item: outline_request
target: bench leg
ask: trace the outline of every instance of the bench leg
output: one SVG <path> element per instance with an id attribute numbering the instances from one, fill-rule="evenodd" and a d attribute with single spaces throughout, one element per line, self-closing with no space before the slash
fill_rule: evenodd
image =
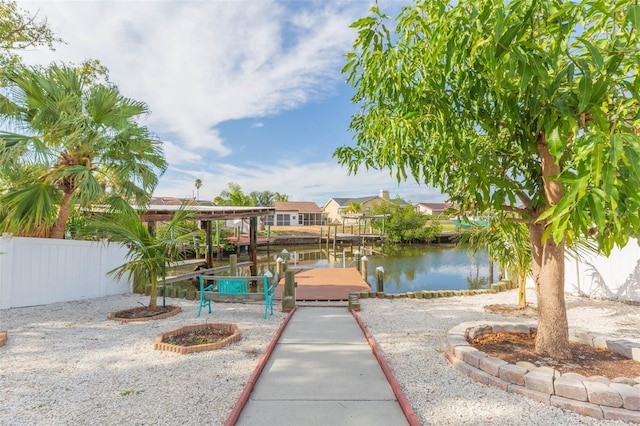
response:
<path id="1" fill-rule="evenodd" d="M 200 300 L 199 309 L 198 308 L 197 318 L 200 317 L 202 307 L 206 305 L 208 305 L 209 314 L 211 314 L 212 313 L 211 308 L 211 301 L 209 300 Z"/>
<path id="2" fill-rule="evenodd" d="M 268 316 L 269 307 L 271 311 L 271 315 L 273 315 L 273 296 L 269 297 L 265 300 L 265 308 L 264 319 L 266 320 Z"/>

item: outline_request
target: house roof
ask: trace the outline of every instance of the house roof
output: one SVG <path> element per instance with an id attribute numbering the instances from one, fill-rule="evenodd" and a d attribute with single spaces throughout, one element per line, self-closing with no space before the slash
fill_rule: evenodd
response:
<path id="1" fill-rule="evenodd" d="M 228 206 L 190 205 L 185 208 L 195 213 L 195 220 L 220 220 L 268 216 L 275 213 L 275 209 L 271 207 Z M 133 206 L 139 211 L 143 221 L 166 221 L 170 220 L 175 212 L 182 207 L 179 205 L 152 205 L 140 208 Z"/>
<path id="2" fill-rule="evenodd" d="M 416 203 L 416 205 L 427 207 L 434 210 L 445 209 L 451 206 L 451 204 L 449 203 L 428 203 L 418 202 L 420 203 Z"/>
<path id="3" fill-rule="evenodd" d="M 302 202 L 291 202 L 277 201 L 273 203 L 276 211 L 295 211 L 301 213 L 322 213 L 322 209 L 314 202 L 300 201 Z"/>
<path id="4" fill-rule="evenodd" d="M 339 206 L 347 206 L 352 203 L 355 203 L 362 204 L 368 201 L 370 201 L 374 199 L 384 199 L 380 197 L 376 195 L 376 196 L 361 197 L 355 198 L 332 198 L 328 201 L 334 200 Z"/>
<path id="5" fill-rule="evenodd" d="M 395 200 L 390 200 L 377 195 L 373 196 L 353 198 L 332 198 L 325 203 L 325 208 L 329 203 L 332 199 L 335 202 L 341 207 L 345 207 L 352 203 L 364 204 L 369 201 L 378 199 L 383 200 L 389 202 L 395 203 Z M 408 204 L 405 201 L 401 199 L 397 205 L 403 206 Z"/>

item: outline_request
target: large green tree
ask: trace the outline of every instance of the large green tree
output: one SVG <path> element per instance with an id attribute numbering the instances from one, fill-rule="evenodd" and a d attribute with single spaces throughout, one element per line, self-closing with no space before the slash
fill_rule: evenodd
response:
<path id="1" fill-rule="evenodd" d="M 45 18 L 41 18 L 36 14 L 31 14 L 20 9 L 14 1 L 10 1 L 0 0 L 0 67 L 5 68 L 20 62 L 20 58 L 16 55 L 16 51 L 39 46 L 46 46 L 53 49 L 54 45 L 62 40 L 56 37 L 48 26 Z"/>
<path id="2" fill-rule="evenodd" d="M 74 207 L 83 208 L 121 198 L 145 206 L 157 183 L 159 175 L 167 168 L 160 142 L 138 121 L 149 112 L 146 104 L 123 96 L 115 86 L 96 82 L 75 68 L 53 65 L 46 69 L 22 69 L 6 71 L 5 77 L 9 83 L 6 93 L 0 95 L 0 114 L 3 126 L 0 132 L 0 175 L 6 186 L 4 193 L 0 195 L 0 203 L 4 217 L 0 223 L 2 230 L 19 235 L 32 235 L 63 238 L 67 221 Z"/>
<path id="3" fill-rule="evenodd" d="M 441 232 L 442 228 L 438 221 L 429 221 L 428 217 L 415 209 L 414 205 L 408 204 L 401 205 L 397 203 L 384 202 L 377 205 L 373 206 L 371 214 L 385 216 L 383 219 L 374 219 L 372 222 L 373 227 L 386 235 L 386 241 L 393 243 L 415 243 L 413 242 L 427 243 L 432 242 Z"/>
<path id="4" fill-rule="evenodd" d="M 357 91 L 352 101 L 362 108 L 352 119 L 351 126 L 356 136 L 356 146 L 340 147 L 334 154 L 353 174 L 362 166 L 380 169 L 387 168 L 401 180 L 411 176 L 448 194 L 465 211 L 476 211 L 527 224 L 539 313 L 536 352 L 558 358 L 570 358 L 564 291 L 564 244 L 578 238 L 593 237 L 604 254 L 640 234 L 640 119 L 640 48 L 640 7 L 635 0 L 589 0 L 577 1 L 495 0 L 475 1 L 423 0 L 403 9 L 393 23 L 377 8 L 353 25 L 359 32 L 344 72 Z"/>

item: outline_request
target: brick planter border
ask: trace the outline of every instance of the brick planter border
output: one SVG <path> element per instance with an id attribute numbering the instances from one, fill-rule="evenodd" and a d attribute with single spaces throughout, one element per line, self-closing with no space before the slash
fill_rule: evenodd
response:
<path id="1" fill-rule="evenodd" d="M 640 423 L 640 379 L 618 378 L 610 380 L 600 376 L 585 377 L 575 373 L 562 374 L 549 367 L 538 367 L 529 363 L 510 364 L 495 357 L 491 357 L 471 346 L 467 340 L 488 333 L 506 331 L 529 333 L 537 325 L 506 323 L 483 322 L 461 323 L 448 332 L 445 356 L 452 366 L 478 382 L 497 387 L 508 392 L 525 396 L 546 404 L 575 412 L 598 419 L 618 420 Z M 600 348 L 605 348 L 640 362 L 640 343 L 619 339 L 610 339 L 606 336 L 577 329 L 570 329 L 570 340 Z"/>
<path id="2" fill-rule="evenodd" d="M 162 314 L 154 316 L 149 317 L 135 318 L 120 318 L 116 316 L 119 314 L 125 312 L 133 311 L 142 309 L 144 308 L 139 307 L 122 310 L 114 312 L 109 315 L 108 319 L 117 321 L 125 323 L 132 322 L 138 322 L 155 320 L 167 318 L 176 315 L 181 312 L 181 307 L 168 305 L 167 307 L 172 309 L 171 310 Z"/>
<path id="3" fill-rule="evenodd" d="M 205 323 L 203 324 L 196 324 L 185 326 L 166 332 L 158 334 L 155 340 L 154 349 L 159 350 L 175 352 L 181 354 L 186 354 L 195 352 L 216 350 L 228 345 L 241 339 L 241 333 L 239 329 L 235 324 L 223 323 Z M 163 342 L 164 338 L 170 335 L 193 330 L 207 329 L 208 328 L 220 329 L 225 332 L 233 334 L 213 343 L 187 346 L 177 345 Z"/>

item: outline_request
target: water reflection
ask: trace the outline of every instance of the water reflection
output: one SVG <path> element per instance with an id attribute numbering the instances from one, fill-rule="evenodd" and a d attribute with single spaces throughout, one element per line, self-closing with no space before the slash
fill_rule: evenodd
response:
<path id="1" fill-rule="evenodd" d="M 410 245 L 394 246 L 378 249 L 372 253 L 368 247 L 364 251 L 369 260 L 367 281 L 375 288 L 375 269 L 381 265 L 384 269 L 384 290 L 388 293 L 400 293 L 423 290 L 454 290 L 488 288 L 489 262 L 486 252 L 480 252 L 473 256 L 466 249 L 448 245 Z M 354 266 L 353 247 L 339 247 L 336 251 L 321 249 L 317 246 L 304 246 L 292 247 L 286 247 L 291 255 L 290 266 L 294 265 L 314 268 Z M 268 263 L 270 269 L 274 267 L 274 260 L 283 248 L 271 247 L 269 257 L 264 253 L 259 257 L 262 264 Z M 382 250 L 384 254 L 377 251 Z"/>
<path id="2" fill-rule="evenodd" d="M 456 290 L 472 288 L 488 288 L 489 263 L 487 253 L 479 253 L 474 256 L 470 255 L 465 249 L 451 246 L 439 246 L 405 246 L 400 250 L 385 256 L 369 256 L 369 282 L 374 282 L 375 278 L 373 274 L 377 267 L 382 266 L 385 271 L 384 291 L 388 293 L 401 293 L 422 290 Z"/>

